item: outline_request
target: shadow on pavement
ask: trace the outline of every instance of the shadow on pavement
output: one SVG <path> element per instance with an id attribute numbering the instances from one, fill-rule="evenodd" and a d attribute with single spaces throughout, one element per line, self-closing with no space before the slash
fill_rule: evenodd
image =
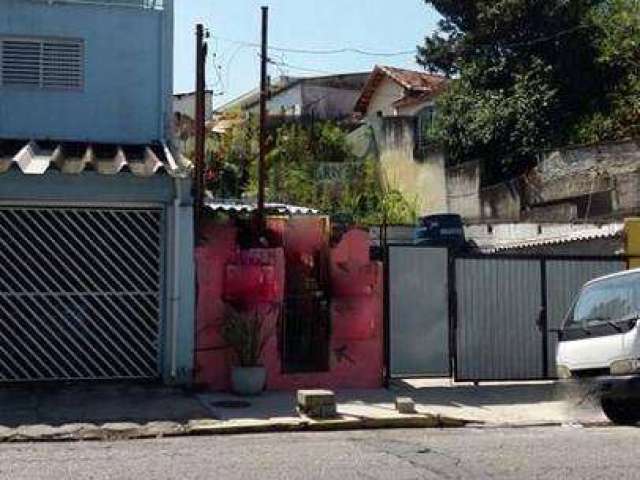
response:
<path id="1" fill-rule="evenodd" d="M 190 420 L 212 418 L 211 413 L 202 406 L 195 396 L 182 390 L 150 385 L 105 384 L 101 385 L 63 385 L 57 384 L 46 386 L 5 386 L 0 389 L 0 426 L 10 428 L 28 425 L 44 425 L 57 426 L 75 423 L 97 424 L 130 422 L 140 424 L 152 422 L 175 422 L 184 423 Z"/>

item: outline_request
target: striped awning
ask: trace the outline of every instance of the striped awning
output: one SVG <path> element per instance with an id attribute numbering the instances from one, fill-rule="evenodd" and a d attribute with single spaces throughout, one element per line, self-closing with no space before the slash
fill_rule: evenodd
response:
<path id="1" fill-rule="evenodd" d="M 158 174 L 166 174 L 177 176 L 184 171 L 188 162 L 180 155 L 175 156 L 167 145 L 163 143 L 148 145 L 132 145 L 98 144 L 75 142 L 26 141 L 28 142 L 0 140 L 0 175 L 16 169 L 27 175 L 42 175 L 52 169 L 68 174 L 80 174 L 86 171 L 94 171 L 104 175 L 113 175 L 123 172 L 129 172 L 138 177 L 148 177 Z"/>

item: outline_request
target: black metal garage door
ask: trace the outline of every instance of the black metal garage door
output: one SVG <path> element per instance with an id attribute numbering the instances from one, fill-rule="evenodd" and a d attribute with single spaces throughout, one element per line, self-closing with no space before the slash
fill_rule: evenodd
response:
<path id="1" fill-rule="evenodd" d="M 162 250 L 162 210 L 156 209 L 34 208 L 0 208 L 0 382 L 61 380 L 156 378 L 159 374 L 159 341 L 161 321 Z"/>

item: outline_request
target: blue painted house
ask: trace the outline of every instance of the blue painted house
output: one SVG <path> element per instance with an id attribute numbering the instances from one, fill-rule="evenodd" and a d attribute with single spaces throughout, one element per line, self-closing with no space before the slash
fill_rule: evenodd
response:
<path id="1" fill-rule="evenodd" d="M 43 381 L 155 380 L 173 384 L 189 384 L 192 380 L 194 336 L 193 204 L 190 175 L 186 163 L 174 152 L 171 144 L 172 106 L 173 0 L 0 0 L 0 347 L 0 383 Z"/>

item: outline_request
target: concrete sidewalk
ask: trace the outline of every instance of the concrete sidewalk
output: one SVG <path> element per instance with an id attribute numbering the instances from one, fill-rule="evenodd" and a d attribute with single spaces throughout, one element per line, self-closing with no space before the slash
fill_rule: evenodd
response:
<path id="1" fill-rule="evenodd" d="M 336 391 L 339 417 L 328 420 L 310 419 L 295 412 L 295 392 L 266 392 L 257 398 L 240 398 L 227 394 L 203 393 L 199 394 L 154 386 L 111 385 L 89 386 L 12 387 L 0 389 L 0 442 L 19 441 L 89 440 L 161 437 L 184 435 L 303 430 L 319 430 L 461 426 L 471 422 L 492 425 L 600 424 L 605 421 L 597 406 L 581 395 L 567 398 L 567 392 L 552 383 L 508 385 L 454 385 L 444 382 L 407 381 L 395 383 L 391 389 Z M 396 413 L 394 405 L 395 396 L 410 396 L 415 400 L 417 413 L 409 416 Z"/>
<path id="2" fill-rule="evenodd" d="M 601 410 L 596 397 L 580 387 L 549 381 L 544 382 L 486 383 L 479 385 L 452 382 L 447 380 L 407 380 L 393 382 L 391 389 L 394 393 L 410 396 L 415 399 L 419 411 L 428 411 L 435 414 L 469 419 L 491 425 L 577 424 L 590 425 L 608 422 Z"/>
<path id="3" fill-rule="evenodd" d="M 454 384 L 447 380 L 407 380 L 393 383 L 389 390 L 347 390 L 336 392 L 339 414 L 349 417 L 377 419 L 400 418 L 394 407 L 395 398 L 399 396 L 409 396 L 415 401 L 417 413 L 448 419 L 462 420 L 466 423 L 479 423 L 492 426 L 511 426 L 569 424 L 593 425 L 607 422 L 595 400 L 585 392 L 562 386 L 553 382 L 520 383 L 516 384 L 498 383 L 475 386 L 471 384 Z M 268 392 L 263 395 L 250 400 L 250 404 L 240 408 L 224 408 L 224 402 L 238 400 L 230 394 L 203 394 L 198 397 L 215 417 L 224 420 L 233 420 L 241 417 L 262 420 L 295 416 L 295 396 L 290 392 Z"/>

